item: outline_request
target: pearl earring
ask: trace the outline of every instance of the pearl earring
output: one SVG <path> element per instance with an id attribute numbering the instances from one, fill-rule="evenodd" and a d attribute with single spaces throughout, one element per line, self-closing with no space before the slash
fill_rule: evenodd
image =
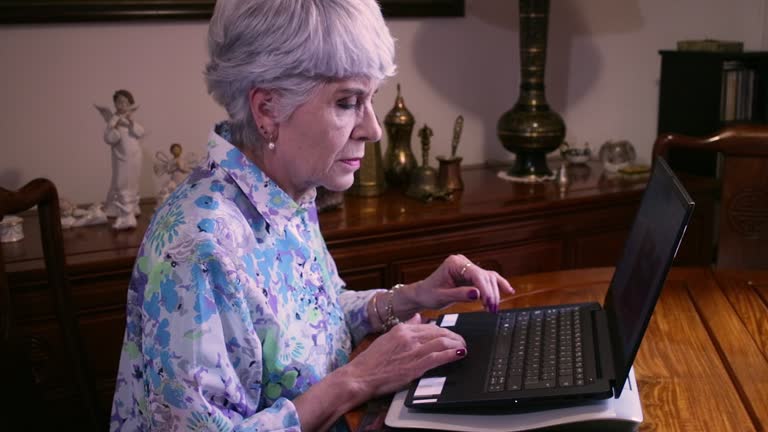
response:
<path id="1" fill-rule="evenodd" d="M 276 147 L 275 142 L 275 138 L 273 134 L 269 134 L 269 136 L 266 135 L 268 135 L 266 129 L 263 125 L 260 125 L 259 127 L 264 135 L 267 139 L 268 140 L 268 144 L 267 146 L 270 151 L 274 151 Z"/>
<path id="2" fill-rule="evenodd" d="M 268 144 L 267 146 L 270 151 L 274 151 L 276 147 L 277 134 L 276 131 L 271 133 L 270 133 L 268 137 L 267 138 Z"/>

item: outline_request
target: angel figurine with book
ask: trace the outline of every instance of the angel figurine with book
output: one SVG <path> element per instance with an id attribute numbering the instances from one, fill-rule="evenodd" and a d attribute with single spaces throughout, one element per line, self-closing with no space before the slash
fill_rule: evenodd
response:
<path id="1" fill-rule="evenodd" d="M 154 173 L 159 176 L 168 175 L 168 179 L 158 193 L 156 205 L 158 208 L 165 200 L 187 176 L 195 165 L 199 162 L 196 155 L 192 153 L 183 154 L 182 144 L 174 143 L 170 147 L 170 157 L 168 154 L 158 151 L 155 156 Z"/>
<path id="2" fill-rule="evenodd" d="M 139 180 L 142 158 L 142 150 L 139 140 L 144 136 L 145 130 L 132 116 L 138 108 L 131 93 L 122 89 L 116 91 L 113 95 L 115 112 L 104 106 L 94 105 L 103 117 L 106 123 L 103 139 L 111 147 L 112 175 L 110 186 L 107 194 L 104 211 L 107 216 L 117 218 L 112 226 L 115 230 L 134 228 L 137 224 L 135 216 L 140 214 L 139 203 Z"/>

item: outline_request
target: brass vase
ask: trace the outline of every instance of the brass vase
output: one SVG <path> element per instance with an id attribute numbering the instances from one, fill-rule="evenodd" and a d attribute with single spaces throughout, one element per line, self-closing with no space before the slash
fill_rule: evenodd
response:
<path id="1" fill-rule="evenodd" d="M 365 142 L 365 153 L 361 163 L 360 169 L 354 173 L 354 180 L 353 184 L 347 192 L 351 195 L 368 197 L 382 195 L 386 190 L 380 140 L 375 142 Z"/>
<path id="2" fill-rule="evenodd" d="M 549 8 L 549 0 L 519 0 L 520 22 L 520 59 L 521 71 L 520 94 L 515 106 L 501 116 L 497 125 L 498 135 L 504 147 L 516 155 L 516 160 L 508 175 L 532 180 L 553 179 L 553 174 L 547 165 L 546 158 L 547 153 L 557 150 L 563 142 L 566 129 L 562 117 L 550 109 L 546 101 L 544 84 Z"/>
<path id="3" fill-rule="evenodd" d="M 384 171 L 387 184 L 393 187 L 404 189 L 408 187 L 411 173 L 417 168 L 417 162 L 411 148 L 411 137 L 415 121 L 414 117 L 406 107 L 398 83 L 397 88 L 397 94 L 394 107 L 388 112 L 384 120 L 385 129 L 388 139 L 388 144 L 384 159 Z"/>

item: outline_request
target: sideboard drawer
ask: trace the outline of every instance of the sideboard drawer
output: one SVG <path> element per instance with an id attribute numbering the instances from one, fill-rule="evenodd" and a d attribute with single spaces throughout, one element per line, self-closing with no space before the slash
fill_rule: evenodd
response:
<path id="1" fill-rule="evenodd" d="M 482 267 L 496 271 L 505 277 L 529 273 L 558 270 L 562 268 L 562 259 L 564 247 L 562 240 L 553 240 L 485 250 L 471 250 L 464 252 L 465 256 Z M 403 282 L 411 282 L 420 280 L 430 275 L 443 261 L 448 255 L 444 254 L 420 260 L 399 262 L 394 265 L 395 280 Z"/>
<path id="2" fill-rule="evenodd" d="M 354 290 L 363 290 L 375 288 L 382 288 L 387 286 L 387 265 L 381 264 L 383 265 L 364 268 L 352 269 L 347 270 L 339 269 L 340 276 L 346 284 L 346 288 Z"/>

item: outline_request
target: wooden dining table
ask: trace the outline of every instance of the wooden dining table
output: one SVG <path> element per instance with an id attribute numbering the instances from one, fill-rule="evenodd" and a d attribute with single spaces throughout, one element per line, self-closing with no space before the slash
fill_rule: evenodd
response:
<path id="1" fill-rule="evenodd" d="M 768 431 L 768 271 L 722 270 L 707 268 L 673 267 L 667 279 L 634 363 L 644 419 L 638 430 L 645 431 Z M 591 268 L 543 273 L 509 278 L 517 293 L 504 297 L 501 304 L 502 309 L 552 304 L 592 301 L 602 302 L 613 273 L 613 268 Z M 345 418 L 352 431 L 393 430 L 382 423 L 391 397 L 383 397 L 347 413 Z M 425 311 L 424 316 L 435 317 L 441 313 L 480 310 L 479 304 L 457 304 L 440 311 Z M 352 355 L 364 349 L 372 337 L 359 346 Z"/>

